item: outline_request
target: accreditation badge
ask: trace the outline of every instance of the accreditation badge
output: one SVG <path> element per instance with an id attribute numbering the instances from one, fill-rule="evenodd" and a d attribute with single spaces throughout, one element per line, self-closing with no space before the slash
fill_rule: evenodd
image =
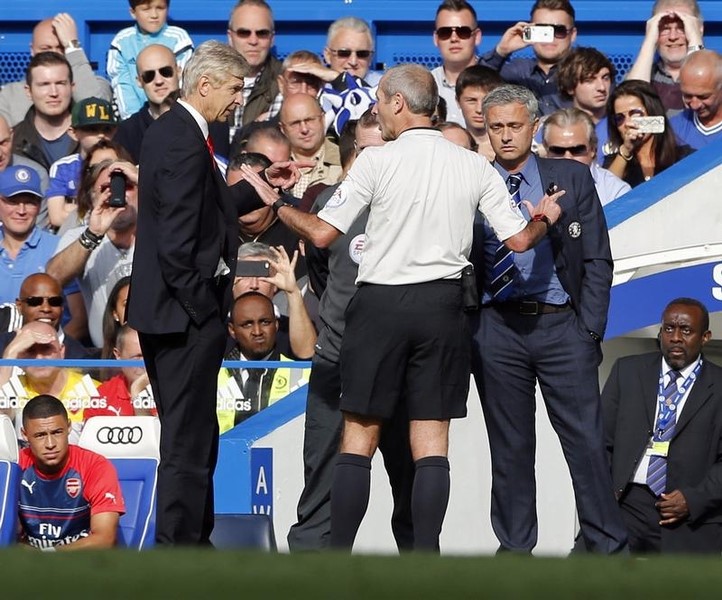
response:
<path id="1" fill-rule="evenodd" d="M 646 452 L 647 456 L 654 456 L 667 457 L 669 449 L 670 443 L 669 441 L 653 441 L 650 447 L 648 447 Z"/>

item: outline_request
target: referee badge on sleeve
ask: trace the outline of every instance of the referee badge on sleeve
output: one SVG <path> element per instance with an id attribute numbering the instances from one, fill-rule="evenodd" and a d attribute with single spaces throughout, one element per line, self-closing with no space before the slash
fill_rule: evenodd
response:
<path id="1" fill-rule="evenodd" d="M 575 239 L 581 236 L 582 230 L 581 224 L 577 221 L 573 221 L 575 222 L 570 223 L 568 227 L 568 232 L 571 238 Z"/>
<path id="2" fill-rule="evenodd" d="M 343 185 L 340 185 L 326 203 L 325 208 L 334 208 L 338 207 L 342 205 L 346 202 L 348 196 Z"/>

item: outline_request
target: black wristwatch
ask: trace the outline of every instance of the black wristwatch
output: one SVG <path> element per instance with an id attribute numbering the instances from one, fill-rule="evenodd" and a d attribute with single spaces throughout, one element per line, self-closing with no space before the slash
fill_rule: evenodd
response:
<path id="1" fill-rule="evenodd" d="M 277 215 L 279 209 L 284 206 L 288 206 L 288 202 L 287 204 L 283 199 L 283 197 L 279 197 L 271 206 L 273 213 Z"/>

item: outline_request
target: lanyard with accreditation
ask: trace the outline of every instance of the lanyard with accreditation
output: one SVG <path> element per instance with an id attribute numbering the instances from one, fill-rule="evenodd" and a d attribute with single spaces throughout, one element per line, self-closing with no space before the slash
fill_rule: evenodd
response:
<path id="1" fill-rule="evenodd" d="M 666 398 L 664 392 L 664 374 L 660 373 L 658 388 L 658 401 L 659 405 L 657 418 L 654 433 L 646 452 L 647 456 L 658 456 L 667 457 L 668 454 L 671 436 L 664 435 L 668 428 L 676 423 L 676 419 L 675 415 L 679 403 L 685 395 L 688 388 L 697 379 L 703 363 L 702 358 L 690 374 L 679 387 L 677 392 L 674 397 Z"/>

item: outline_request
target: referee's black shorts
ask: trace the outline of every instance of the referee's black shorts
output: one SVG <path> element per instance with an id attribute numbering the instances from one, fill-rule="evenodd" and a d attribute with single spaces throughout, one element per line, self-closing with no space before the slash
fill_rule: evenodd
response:
<path id="1" fill-rule="evenodd" d="M 360 287 L 348 306 L 341 353 L 342 410 L 367 416 L 382 418 L 390 418 L 400 397 L 406 400 L 410 420 L 444 420 L 466 416 L 466 405 L 470 376 L 470 336 L 466 316 L 462 308 L 462 294 L 459 280 L 439 280 L 426 283 L 406 285 L 387 285 L 365 284 Z"/>

